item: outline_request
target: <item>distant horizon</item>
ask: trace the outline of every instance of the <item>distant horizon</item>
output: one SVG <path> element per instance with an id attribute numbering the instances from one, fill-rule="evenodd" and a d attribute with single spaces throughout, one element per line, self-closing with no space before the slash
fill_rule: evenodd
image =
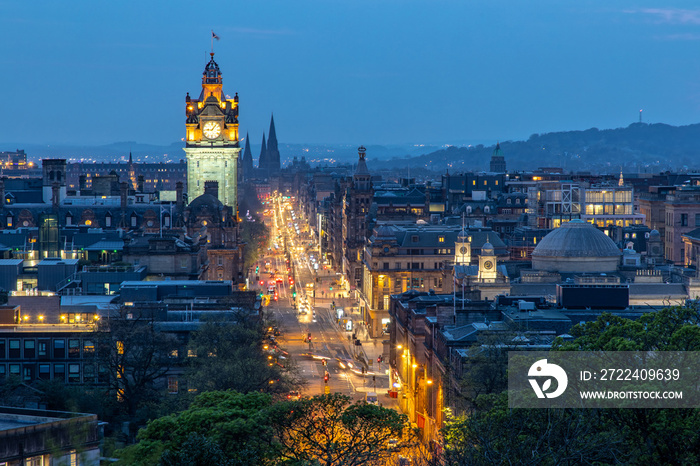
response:
<path id="1" fill-rule="evenodd" d="M 415 147 L 426 146 L 456 146 L 463 147 L 479 145 L 494 146 L 498 143 L 504 143 L 526 141 L 534 134 L 542 135 L 547 134 L 586 131 L 594 128 L 603 131 L 608 130 L 623 129 L 640 122 L 631 120 L 627 125 L 605 128 L 595 126 L 579 129 L 567 129 L 552 131 L 537 131 L 523 137 L 499 138 L 492 139 L 484 138 L 467 142 L 463 140 L 459 141 L 455 140 L 448 142 L 443 141 L 421 142 L 328 142 L 287 142 L 278 138 L 278 144 L 296 146 L 300 145 L 319 146 L 349 146 L 357 145 L 386 147 L 399 146 L 411 146 Z M 181 144 L 184 148 L 184 140 L 167 143 L 147 142 L 124 140 L 117 140 L 109 142 L 89 143 L 65 142 L 32 142 L 28 143 L 10 142 L 0 142 L 0 151 L 23 150 L 22 146 L 71 147 L 102 147 L 125 144 L 132 144 L 139 146 L 170 147 Z M 700 124 L 700 121 L 676 125 L 663 122 L 650 122 L 642 121 L 643 124 L 652 125 L 660 124 L 675 127 L 682 127 Z M 260 142 L 253 142 L 251 137 L 251 146 L 261 146 Z M 239 140 L 242 147 L 246 141 L 244 137 Z"/>

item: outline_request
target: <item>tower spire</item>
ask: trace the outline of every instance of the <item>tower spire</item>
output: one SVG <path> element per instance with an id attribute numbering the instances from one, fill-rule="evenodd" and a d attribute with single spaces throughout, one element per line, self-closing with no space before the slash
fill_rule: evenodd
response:
<path id="1" fill-rule="evenodd" d="M 263 133 L 261 150 L 258 165 L 258 169 L 269 170 L 269 163 L 267 155 L 266 139 L 264 131 Z"/>
<path id="2" fill-rule="evenodd" d="M 271 115 L 271 119 L 270 126 L 267 143 L 267 158 L 271 172 L 275 172 L 280 170 L 280 156 L 273 115 Z"/>
<path id="3" fill-rule="evenodd" d="M 243 177 L 245 179 L 251 178 L 253 171 L 253 162 L 248 133 L 246 133 L 245 144 L 242 161 Z"/>

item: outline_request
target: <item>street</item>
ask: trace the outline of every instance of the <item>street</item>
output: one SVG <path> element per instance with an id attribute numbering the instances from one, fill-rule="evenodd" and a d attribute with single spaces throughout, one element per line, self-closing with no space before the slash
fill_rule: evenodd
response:
<path id="1" fill-rule="evenodd" d="M 376 362 L 382 351 L 381 341 L 371 340 L 359 324 L 360 320 L 355 301 L 348 297 L 348 287 L 341 275 L 319 262 L 320 258 L 315 254 L 313 238 L 297 226 L 302 222 L 296 217 L 289 201 L 277 199 L 272 210 L 263 218 L 270 229 L 270 250 L 253 266 L 257 272 L 251 281 L 253 288 L 264 294 L 263 303 L 269 302 L 265 308 L 277 322 L 281 335 L 276 338 L 278 343 L 295 362 L 306 383 L 301 395 L 310 396 L 330 392 L 346 394 L 356 400 L 363 400 L 367 392 L 375 392 L 379 403 L 384 406 L 398 409 L 398 400 L 387 395 L 389 389 L 388 364 Z M 361 345 L 354 344 L 353 333 L 360 340 Z M 340 319 L 336 309 L 344 309 Z"/>

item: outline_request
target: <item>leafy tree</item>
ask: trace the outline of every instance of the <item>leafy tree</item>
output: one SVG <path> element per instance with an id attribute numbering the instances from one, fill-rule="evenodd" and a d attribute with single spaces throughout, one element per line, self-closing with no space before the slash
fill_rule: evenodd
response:
<path id="1" fill-rule="evenodd" d="M 135 420 L 137 411 L 150 401 L 158 401 L 162 390 L 163 379 L 176 360 L 171 354 L 178 349 L 179 343 L 174 335 L 159 331 L 153 319 L 147 316 L 132 315 L 134 311 L 130 310 L 131 316 L 127 316 L 127 310 L 123 307 L 120 311 L 120 317 L 101 321 L 96 336 L 98 362 L 105 370 L 106 381 L 114 397 L 121 402 L 125 412 L 131 420 Z"/>
<path id="2" fill-rule="evenodd" d="M 215 318 L 208 321 L 198 330 L 192 334 L 188 349 L 198 357 L 189 358 L 188 379 L 190 385 L 200 391 L 233 389 L 245 393 L 253 391 L 262 391 L 272 393 L 283 393 L 293 389 L 298 389 L 303 383 L 292 360 L 288 358 L 284 360 L 284 364 L 277 364 L 274 359 L 269 359 L 264 349 L 267 325 L 249 317 L 239 312 L 233 319 Z M 272 343 L 268 342 L 268 350 L 272 348 Z"/>
<path id="3" fill-rule="evenodd" d="M 443 461 L 446 466 L 467 465 L 496 465 L 500 464 L 545 465 L 613 464 L 624 460 L 622 434 L 606 427 L 604 421 L 594 411 L 551 409 L 509 409 L 506 392 L 496 395 L 486 395 L 479 398 L 476 412 L 458 417 L 449 417 L 443 432 L 445 444 Z"/>
<path id="4" fill-rule="evenodd" d="M 276 435 L 276 446 L 282 459 L 281 464 L 317 464 L 331 466 L 375 465 L 384 464 L 394 454 L 388 447 L 390 439 L 411 439 L 411 433 L 407 417 L 393 410 L 361 402 L 351 404 L 351 398 L 341 394 L 328 394 L 275 405 L 272 414 L 272 425 Z"/>
<path id="5" fill-rule="evenodd" d="M 117 452 L 121 464 L 136 465 L 150 465 L 157 464 L 170 465 L 193 465 L 206 464 L 246 466 L 261 466 L 276 464 L 274 453 L 271 447 L 273 431 L 270 425 L 269 411 L 272 401 L 270 395 L 257 392 L 243 394 L 233 391 L 219 391 L 199 394 L 187 410 L 151 421 L 138 435 L 139 443 Z"/>
<path id="6" fill-rule="evenodd" d="M 700 459 L 700 411 L 696 409 L 602 409 L 598 410 L 552 409 L 508 409 L 506 393 L 478 397 L 476 409 L 468 416 L 450 418 L 443 430 L 446 465 L 478 464 L 636 464 L 697 464 Z M 635 321 L 607 314 L 601 315 L 597 320 L 573 327 L 570 333 L 576 338 L 571 342 L 556 339 L 552 349 L 567 351 L 697 351 L 700 347 L 700 314 L 696 306 L 686 307 L 672 307 L 644 315 Z"/>
<path id="7" fill-rule="evenodd" d="M 604 313 L 595 321 L 575 326 L 570 333 L 577 338 L 571 342 L 555 341 L 554 348 L 559 350 L 606 351 L 700 351 L 700 309 L 695 305 L 687 307 L 668 307 L 656 312 L 643 314 L 636 322 Z M 612 429 L 620 429 L 627 432 L 627 448 L 635 464 L 696 464 L 700 459 L 700 435 L 697 430 L 700 425 L 700 411 L 696 409 L 610 409 L 601 411 L 601 415 L 605 418 Z"/>

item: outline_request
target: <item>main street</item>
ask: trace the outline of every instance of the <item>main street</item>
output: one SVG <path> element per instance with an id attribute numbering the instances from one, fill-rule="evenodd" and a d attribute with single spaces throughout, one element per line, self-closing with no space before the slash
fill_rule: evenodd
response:
<path id="1" fill-rule="evenodd" d="M 352 339 L 353 333 L 340 325 L 334 306 L 352 304 L 344 291 L 339 290 L 339 277 L 318 261 L 322 260 L 312 250 L 313 243 L 289 205 L 278 198 L 263 217 L 270 230 L 270 247 L 265 256 L 254 266 L 258 272 L 252 279 L 257 279 L 253 284 L 263 295 L 264 304 L 269 296 L 269 303 L 265 308 L 277 322 L 281 335 L 276 337 L 278 344 L 296 364 L 306 384 L 301 394 L 309 396 L 330 392 L 344 393 L 356 400 L 365 399 L 365 392 L 377 392 L 379 404 L 390 407 L 397 407 L 397 400 L 386 396 L 389 380 L 384 370 L 389 366 L 375 362 L 371 367 L 364 364 L 364 355 Z M 319 290 L 314 299 L 314 289 Z M 356 358 L 356 354 L 362 354 L 362 358 Z"/>

